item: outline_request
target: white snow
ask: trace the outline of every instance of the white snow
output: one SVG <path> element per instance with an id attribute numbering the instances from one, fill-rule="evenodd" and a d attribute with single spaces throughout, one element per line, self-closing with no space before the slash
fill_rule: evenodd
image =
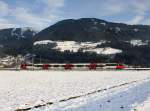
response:
<path id="1" fill-rule="evenodd" d="M 111 54 L 122 53 L 122 50 L 117 49 L 109 47 L 101 48 L 97 48 L 97 45 L 101 45 L 102 43 L 106 43 L 106 41 L 102 40 L 98 42 L 83 42 L 67 41 L 55 41 L 47 40 L 43 40 L 41 41 L 37 41 L 33 44 L 35 45 L 39 45 L 51 43 L 56 43 L 56 47 L 52 48 L 55 49 L 56 49 L 62 52 L 67 51 L 65 50 L 76 52 L 78 52 L 79 49 L 82 49 L 83 52 L 94 52 L 98 54 L 106 54 L 104 55 Z"/>
<path id="2" fill-rule="evenodd" d="M 80 46 L 77 42 L 73 41 L 59 41 L 58 40 L 57 45 L 54 49 L 57 49 L 63 52 L 67 50 L 71 51 L 76 52 L 79 50 Z"/>
<path id="3" fill-rule="evenodd" d="M 122 53 L 122 50 L 117 49 L 109 47 L 105 48 L 104 47 L 102 54 L 106 54 L 104 55 L 111 54 Z"/>
<path id="4" fill-rule="evenodd" d="M 100 23 L 101 25 L 106 26 L 106 23 Z"/>
<path id="5" fill-rule="evenodd" d="M 92 49 L 84 50 L 84 52 L 96 52 L 98 54 L 108 55 L 113 54 L 122 53 L 122 50 L 117 49 L 109 47 L 104 47 L 106 48 L 98 48 Z"/>
<path id="6" fill-rule="evenodd" d="M 107 42 L 103 40 L 99 42 L 81 42 L 81 46 L 84 47 L 92 47 L 93 48 L 97 46 L 98 45 L 102 45 L 100 44 Z"/>
<path id="7" fill-rule="evenodd" d="M 137 32 L 140 30 L 136 28 L 135 27 L 134 31 Z"/>
<path id="8" fill-rule="evenodd" d="M 49 40 L 41 40 L 43 41 L 38 41 L 34 42 L 33 46 L 34 45 L 45 45 L 49 43 L 53 43 L 53 41 Z"/>
<path id="9" fill-rule="evenodd" d="M 99 110 L 98 106 L 102 105 L 103 111 L 114 111 L 114 110 L 107 110 L 108 107 L 120 108 L 120 105 L 124 105 L 124 103 L 127 103 L 125 107 L 135 104 L 136 101 L 139 102 L 138 99 L 133 98 L 136 97 L 142 98 L 139 100 L 145 101 L 148 94 L 150 94 L 149 82 L 145 82 L 141 81 L 145 87 L 139 86 L 138 84 L 132 85 L 131 89 L 128 87 L 118 88 L 106 91 L 89 96 L 83 97 L 63 103 L 57 102 L 62 99 L 85 94 L 100 89 L 108 88 L 117 85 L 136 80 L 140 80 L 145 79 L 150 77 L 150 71 L 65 71 L 9 71 L 0 71 L 0 109 L 3 111 L 11 111 L 19 108 L 30 107 L 40 104 L 45 103 L 50 101 L 55 103 L 54 105 L 36 109 L 32 110 L 44 111 L 48 111 L 52 109 L 52 111 L 59 111 L 64 110 L 69 111 L 74 109 L 76 111 L 96 111 L 95 109 Z M 140 88 L 133 88 L 137 85 Z M 108 100 L 113 101 L 109 104 Z M 137 90 L 141 88 L 143 90 Z M 129 111 L 128 109 L 123 111 Z M 120 110 L 115 110 L 115 111 L 119 111 Z M 135 96 L 132 98 L 130 97 Z"/>
<path id="10" fill-rule="evenodd" d="M 19 35 L 15 33 L 15 32 L 17 28 L 13 28 L 11 32 L 11 34 L 12 36 L 17 35 Z"/>
<path id="11" fill-rule="evenodd" d="M 150 96 L 147 100 L 140 104 L 135 104 L 137 105 L 133 108 L 136 109 L 138 111 L 149 111 L 150 109 Z"/>
<path id="12" fill-rule="evenodd" d="M 95 21 L 94 24 L 95 25 L 97 25 L 99 23 Z"/>
<path id="13" fill-rule="evenodd" d="M 28 30 L 34 31 L 32 29 L 32 28 L 27 27 L 23 27 L 22 29 L 21 27 L 21 34 L 24 35 L 22 34 Z"/>
<path id="14" fill-rule="evenodd" d="M 91 20 L 95 26 L 96 25 L 97 25 L 98 22 L 94 19 L 91 19 Z"/>
<path id="15" fill-rule="evenodd" d="M 102 93 L 97 93 L 90 95 L 78 98 L 79 99 L 72 100 L 62 103 L 55 104 L 51 106 L 49 106 L 43 107 L 43 110 L 40 111 L 46 111 L 45 109 L 49 109 L 52 111 L 74 111 L 149 111 L 150 107 L 150 102 L 149 98 L 147 101 L 147 97 L 150 97 L 150 90 L 149 86 L 150 82 L 150 78 L 146 79 L 148 80 L 142 80 L 137 82 L 139 83 L 135 83 L 128 85 L 112 89 L 105 91 L 100 92 Z M 38 111 L 34 109 L 33 109 L 33 111 Z M 146 98 L 146 102 L 145 100 Z M 144 104 L 143 102 L 144 100 Z M 136 104 L 136 108 L 135 106 Z"/>
<path id="16" fill-rule="evenodd" d="M 143 42 L 142 40 L 131 40 L 130 43 L 131 44 L 134 46 L 135 46 L 148 45 L 148 41 Z"/>
<path id="17" fill-rule="evenodd" d="M 116 27 L 115 30 L 116 33 L 120 32 L 122 30 L 118 27 Z"/>

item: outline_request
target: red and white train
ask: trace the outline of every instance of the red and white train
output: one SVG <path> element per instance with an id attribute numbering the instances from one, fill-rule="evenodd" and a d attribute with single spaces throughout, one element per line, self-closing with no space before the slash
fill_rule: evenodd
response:
<path id="1" fill-rule="evenodd" d="M 51 63 L 49 64 L 22 64 L 20 65 L 20 69 L 27 70 L 27 69 L 31 70 L 29 69 L 46 70 L 91 70 L 106 69 L 124 69 L 125 67 L 125 65 L 124 64 L 112 63 L 65 63 L 67 64 L 62 63 L 58 64 L 59 63 Z"/>

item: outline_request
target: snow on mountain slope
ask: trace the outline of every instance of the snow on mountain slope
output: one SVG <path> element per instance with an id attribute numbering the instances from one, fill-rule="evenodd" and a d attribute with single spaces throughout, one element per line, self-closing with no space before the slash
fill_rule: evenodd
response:
<path id="1" fill-rule="evenodd" d="M 122 50 L 117 49 L 109 47 L 104 47 L 106 48 L 97 48 L 93 49 L 83 50 L 85 52 L 96 52 L 97 54 L 110 55 L 111 54 L 122 53 Z"/>
<path id="2" fill-rule="evenodd" d="M 140 30 L 136 28 L 135 27 L 134 31 L 137 32 Z"/>
<path id="3" fill-rule="evenodd" d="M 100 23 L 101 25 L 106 26 L 106 23 Z"/>
<path id="4" fill-rule="evenodd" d="M 21 29 L 21 34 L 23 35 L 26 31 L 30 31 L 33 32 L 33 36 L 39 32 L 39 31 L 31 27 L 24 27 L 22 28 Z"/>
<path id="5" fill-rule="evenodd" d="M 53 43 L 53 41 L 49 40 L 44 40 L 42 41 L 38 41 L 34 42 L 33 46 L 34 45 L 46 45 L 50 43 Z"/>
<path id="6" fill-rule="evenodd" d="M 102 54 L 107 54 L 105 55 L 110 54 L 122 53 L 122 50 L 117 49 L 109 47 L 107 47 L 103 49 Z"/>
<path id="7" fill-rule="evenodd" d="M 31 27 L 24 27 L 22 28 L 21 29 L 23 34 L 25 31 L 31 30 L 29 31 L 35 31 L 37 34 L 38 31 Z"/>
<path id="8" fill-rule="evenodd" d="M 79 52 L 77 51 L 82 50 L 84 52 L 94 52 L 98 54 L 103 54 L 107 55 L 111 54 L 122 53 L 122 50 L 117 49 L 109 47 L 101 48 L 97 48 L 97 46 L 103 44 L 101 43 L 106 43 L 106 41 L 92 42 L 83 42 L 67 41 L 54 41 L 48 40 L 45 40 L 41 41 L 37 41 L 33 44 L 36 45 L 41 45 L 45 44 L 43 45 L 54 43 L 56 43 L 56 47 L 52 48 L 55 49 L 56 49 L 62 52 L 66 51 L 67 50 L 75 52 Z"/>
<path id="9" fill-rule="evenodd" d="M 149 41 L 136 40 L 131 40 L 130 43 L 131 45 L 135 46 L 148 45 L 148 43 Z"/>
<path id="10" fill-rule="evenodd" d="M 11 32 L 12 37 L 13 36 L 16 35 L 15 30 L 16 32 L 16 28 L 13 28 Z"/>
<path id="11" fill-rule="evenodd" d="M 122 50 L 117 49 L 109 47 L 103 48 L 103 51 L 100 53 L 105 55 L 109 54 L 107 55 L 111 54 L 122 53 Z"/>
<path id="12" fill-rule="evenodd" d="M 18 36 L 24 38 L 24 34 L 28 31 L 32 32 L 33 33 L 33 37 L 37 32 L 38 34 L 38 31 L 30 27 L 24 27 L 22 28 L 13 28 L 11 31 L 11 36 Z"/>
<path id="13" fill-rule="evenodd" d="M 81 46 L 79 46 L 81 45 L 74 41 L 66 41 L 62 42 L 64 41 L 60 41 L 55 43 L 57 43 L 57 44 L 55 48 L 53 49 L 57 49 L 63 52 L 67 50 L 75 52 L 77 52 Z"/>

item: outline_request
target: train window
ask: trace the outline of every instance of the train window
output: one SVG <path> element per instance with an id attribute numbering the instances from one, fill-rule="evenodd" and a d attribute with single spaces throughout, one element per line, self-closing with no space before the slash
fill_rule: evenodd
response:
<path id="1" fill-rule="evenodd" d="M 52 67 L 52 65 L 48 65 L 48 67 Z"/>
<path id="2" fill-rule="evenodd" d="M 33 65 L 36 67 L 41 67 L 41 65 Z"/>
<path id="3" fill-rule="evenodd" d="M 123 66 L 123 64 L 118 64 L 118 66 Z"/>
<path id="4" fill-rule="evenodd" d="M 64 65 L 59 65 L 59 67 L 64 67 Z"/>
<path id="5" fill-rule="evenodd" d="M 106 64 L 106 66 L 117 66 L 119 64 Z"/>
<path id="6" fill-rule="evenodd" d="M 97 65 L 97 67 L 104 67 L 104 65 Z"/>
<path id="7" fill-rule="evenodd" d="M 75 65 L 75 67 L 85 67 L 87 65 Z"/>
<path id="8" fill-rule="evenodd" d="M 27 64 L 27 66 L 33 66 L 33 64 Z"/>
<path id="9" fill-rule="evenodd" d="M 60 67 L 60 65 L 53 65 L 53 67 Z"/>

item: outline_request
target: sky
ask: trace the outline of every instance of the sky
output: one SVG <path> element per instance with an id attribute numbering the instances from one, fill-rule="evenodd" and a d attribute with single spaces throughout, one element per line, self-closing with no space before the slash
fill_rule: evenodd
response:
<path id="1" fill-rule="evenodd" d="M 0 29 L 8 28 L 13 27 L 32 27 L 38 30 L 41 30 L 59 21 L 66 19 L 70 19 L 89 18 L 95 18 L 102 19 L 107 21 L 123 23 L 132 24 L 139 24 L 150 25 L 150 0 L 0 0 Z"/>

